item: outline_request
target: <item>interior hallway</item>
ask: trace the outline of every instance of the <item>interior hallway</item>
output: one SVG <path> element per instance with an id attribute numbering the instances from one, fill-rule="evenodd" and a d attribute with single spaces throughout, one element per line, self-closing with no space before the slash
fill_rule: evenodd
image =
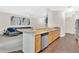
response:
<path id="1" fill-rule="evenodd" d="M 49 48 L 47 48 L 43 51 L 40 53 L 79 53 L 79 47 L 77 43 L 78 43 L 75 39 L 74 35 L 70 34 L 67 33 L 65 37 L 60 38 L 55 41 L 53 41 L 55 42 L 51 44 L 47 47 Z"/>

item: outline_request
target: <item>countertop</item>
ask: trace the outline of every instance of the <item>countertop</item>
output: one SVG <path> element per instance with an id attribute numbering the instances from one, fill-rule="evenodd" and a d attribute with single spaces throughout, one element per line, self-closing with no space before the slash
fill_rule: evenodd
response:
<path id="1" fill-rule="evenodd" d="M 51 31 L 60 30 L 60 28 L 59 27 L 55 27 L 53 28 L 45 28 L 33 29 L 17 29 L 18 31 L 23 32 L 34 32 L 36 36 L 37 35 L 40 34 L 47 33 Z"/>

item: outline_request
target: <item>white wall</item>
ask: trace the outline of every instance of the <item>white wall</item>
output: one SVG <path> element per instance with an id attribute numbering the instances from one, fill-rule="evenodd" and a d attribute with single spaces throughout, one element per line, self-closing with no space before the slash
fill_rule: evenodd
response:
<path id="1" fill-rule="evenodd" d="M 76 20 L 74 15 L 71 17 L 66 17 L 66 21 L 65 26 L 66 24 L 65 28 L 66 26 L 66 33 L 76 34 L 75 33 L 75 20 Z"/>
<path id="2" fill-rule="evenodd" d="M 19 15 L 8 13 L 4 12 L 0 12 L 0 33 L 4 31 L 4 29 L 8 27 L 9 26 L 10 26 L 11 15 L 12 16 L 17 16 L 24 17 Z"/>
<path id="3" fill-rule="evenodd" d="M 65 16 L 64 12 L 60 11 L 53 11 L 49 10 L 48 13 L 48 27 L 56 27 L 57 26 L 61 28 L 61 32 L 60 35 L 63 36 L 65 35 Z"/>
<path id="4" fill-rule="evenodd" d="M 66 19 L 65 23 L 66 21 L 65 26 L 66 24 L 65 28 L 66 26 L 66 33 L 76 34 L 75 33 L 75 23 L 76 19 L 79 19 L 79 11 L 75 11 L 67 13 L 66 14 Z"/>
<path id="5" fill-rule="evenodd" d="M 79 19 L 79 11 L 75 11 L 75 19 Z"/>
<path id="6" fill-rule="evenodd" d="M 44 24 L 43 19 L 39 18 L 37 18 L 31 17 L 31 26 L 34 28 L 41 28 L 45 27 Z"/>
<path id="7" fill-rule="evenodd" d="M 5 12 L 12 15 L 20 15 L 25 17 L 30 17 L 31 18 L 31 26 L 33 26 L 34 28 L 38 28 L 38 27 L 46 27 L 44 26 L 44 22 L 41 22 L 42 21 L 42 18 L 40 18 L 46 15 L 47 9 L 46 7 L 35 6 L 35 7 L 31 6 L 29 7 L 29 6 L 14 6 L 13 8 L 12 6 L 7 6 L 8 7 L 4 6 L 4 7 L 0 7 L 0 10 L 1 12 Z M 6 17 L 7 17 L 7 16 Z M 6 19 L 7 19 L 7 18 Z"/>
<path id="8" fill-rule="evenodd" d="M 11 14 L 13 13 L 0 12 L 0 33 L 3 33 L 4 29 L 8 27 L 9 25 L 10 27 L 10 20 L 11 16 L 16 16 L 25 17 L 21 15 Z M 41 21 L 44 19 L 32 17 L 28 17 L 31 19 L 31 23 L 30 23 L 32 27 L 36 28 L 40 28 L 44 27 L 44 22 Z M 27 16 L 26 15 L 26 17 L 27 17 Z"/>
<path id="9" fill-rule="evenodd" d="M 21 15 L 26 16 L 38 17 L 42 17 L 41 16 L 46 14 L 46 9 L 47 11 L 46 7 L 36 6 L 0 6 L 0 10 L 1 12 L 5 12 L 13 14 Z"/>
<path id="10" fill-rule="evenodd" d="M 3 32 L 4 28 L 5 28 L 10 25 L 10 17 L 11 15 L 7 13 L 0 12 L 0 33 Z"/>

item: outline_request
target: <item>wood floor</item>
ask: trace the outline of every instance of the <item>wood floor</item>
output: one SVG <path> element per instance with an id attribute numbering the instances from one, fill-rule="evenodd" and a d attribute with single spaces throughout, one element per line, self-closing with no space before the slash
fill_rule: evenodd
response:
<path id="1" fill-rule="evenodd" d="M 41 52 L 39 53 L 79 53 L 79 47 L 78 43 L 75 38 L 74 35 L 70 34 L 66 34 L 66 36 L 61 38 L 59 38 L 51 44 L 44 50 Z M 10 53 L 23 53 L 21 49 L 20 51 L 15 51 Z"/>
<path id="2" fill-rule="evenodd" d="M 58 39 L 55 41 L 44 50 L 40 53 L 79 53 L 79 47 L 78 43 L 75 39 L 74 35 L 70 34 L 66 34 L 66 36 Z"/>

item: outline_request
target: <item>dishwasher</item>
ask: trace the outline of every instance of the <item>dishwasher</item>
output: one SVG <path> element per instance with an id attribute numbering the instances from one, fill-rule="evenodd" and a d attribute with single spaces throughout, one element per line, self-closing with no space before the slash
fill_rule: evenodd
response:
<path id="1" fill-rule="evenodd" d="M 75 36 L 78 41 L 79 39 L 79 19 L 76 19 L 75 26 Z"/>
<path id="2" fill-rule="evenodd" d="M 42 49 L 43 49 L 48 46 L 48 33 L 43 33 L 42 35 L 41 33 L 42 41 Z"/>

